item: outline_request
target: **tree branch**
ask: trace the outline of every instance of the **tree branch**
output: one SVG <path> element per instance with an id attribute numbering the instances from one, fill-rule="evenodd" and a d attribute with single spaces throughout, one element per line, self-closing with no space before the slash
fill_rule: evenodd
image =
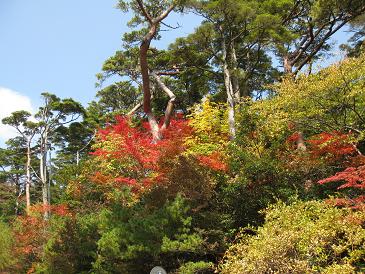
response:
<path id="1" fill-rule="evenodd" d="M 163 22 L 161 22 L 161 24 L 171 29 L 175 29 L 173 30 L 180 28 L 181 26 L 178 22 L 176 27 L 174 27 L 172 26 Z"/>
<path id="2" fill-rule="evenodd" d="M 336 32 L 349 21 L 344 20 L 341 24 L 339 24 L 336 28 L 332 30 L 332 26 L 330 29 L 320 42 L 304 60 L 299 64 L 294 72 L 294 75 L 296 75 L 313 57 L 321 48 L 326 41 Z"/>
<path id="3" fill-rule="evenodd" d="M 145 8 L 142 0 L 136 0 L 141 11 L 143 15 L 148 21 L 151 24 L 153 24 L 153 19 L 149 14 Z"/>
<path id="4" fill-rule="evenodd" d="M 151 72 L 151 76 L 153 76 L 160 87 L 170 98 L 170 99 L 166 108 L 165 113 L 165 117 L 164 122 L 161 128 L 162 131 L 166 129 L 169 126 L 171 118 L 173 111 L 174 105 L 176 98 L 175 94 L 163 83 L 161 79 L 155 72 Z"/>
<path id="5" fill-rule="evenodd" d="M 175 5 L 174 4 L 172 5 L 165 10 L 161 15 L 157 17 L 152 20 L 153 24 L 157 24 L 159 23 L 166 18 L 171 11 L 175 8 Z M 139 1 L 141 0 L 137 0 Z"/>

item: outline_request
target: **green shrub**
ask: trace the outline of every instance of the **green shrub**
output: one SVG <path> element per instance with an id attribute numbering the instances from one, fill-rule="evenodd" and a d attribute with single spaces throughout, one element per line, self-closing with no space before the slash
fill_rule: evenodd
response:
<path id="1" fill-rule="evenodd" d="M 258 229 L 256 236 L 247 236 L 242 233 L 238 242 L 232 245 L 230 249 L 226 252 L 224 261 L 219 266 L 221 273 L 331 273 L 353 273 L 357 271 L 365 271 L 365 230 L 363 226 L 365 222 L 365 211 L 354 212 L 349 209 L 342 209 L 333 207 L 323 202 L 317 201 L 304 202 L 296 201 L 289 206 L 281 202 L 271 207 L 267 211 L 264 225 Z"/>
<path id="2" fill-rule="evenodd" d="M 89 215 L 83 215 L 76 218 L 72 217 L 52 218 L 49 224 L 50 225 L 49 230 L 52 232 L 47 242 L 44 246 L 42 260 L 36 266 L 36 273 L 47 273 L 51 274 L 66 273 L 83 273 L 89 271 L 89 270 L 94 259 L 97 246 L 95 245 L 98 238 L 95 216 Z"/>
<path id="3" fill-rule="evenodd" d="M 7 224 L 1 221 L 0 222 L 0 272 L 9 266 L 13 263 L 12 250 L 12 241 L 13 243 L 11 231 Z"/>

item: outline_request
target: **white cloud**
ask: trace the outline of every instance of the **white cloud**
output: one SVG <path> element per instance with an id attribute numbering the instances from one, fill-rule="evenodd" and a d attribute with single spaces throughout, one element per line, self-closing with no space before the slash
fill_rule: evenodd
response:
<path id="1" fill-rule="evenodd" d="M 8 88 L 0 87 L 0 121 L 5 117 L 9 116 L 12 112 L 20 110 L 25 110 L 31 112 L 33 111 L 30 98 Z M 16 136 L 15 130 L 10 127 L 11 126 L 4 125 L 0 122 L 0 140 L 5 141 L 10 138 Z"/>

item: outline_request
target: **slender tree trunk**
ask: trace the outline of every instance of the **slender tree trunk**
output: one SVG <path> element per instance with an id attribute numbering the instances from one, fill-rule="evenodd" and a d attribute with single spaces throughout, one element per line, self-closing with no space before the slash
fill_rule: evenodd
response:
<path id="1" fill-rule="evenodd" d="M 225 84 L 227 92 L 228 113 L 228 120 L 230 135 L 231 139 L 234 139 L 236 134 L 235 121 L 235 101 L 232 92 L 232 87 L 228 71 L 227 71 L 223 74 L 225 74 Z"/>
<path id="2" fill-rule="evenodd" d="M 230 135 L 231 139 L 234 139 L 236 134 L 235 123 L 235 103 L 232 84 L 231 75 L 228 64 L 227 59 L 227 54 L 226 39 L 225 41 L 224 36 L 222 33 L 222 41 L 221 45 L 222 49 L 222 62 L 224 77 L 224 82 L 227 95 L 228 111 L 228 120 Z"/>
<path id="3" fill-rule="evenodd" d="M 47 195 L 48 205 L 51 205 L 51 188 L 52 170 L 51 153 L 47 148 L 47 152 L 46 156 L 49 155 L 49 161 L 47 164 L 47 157 L 46 160 L 46 165 L 47 183 Z"/>
<path id="4" fill-rule="evenodd" d="M 44 209 L 44 217 L 45 219 L 49 219 L 50 215 L 49 208 L 49 200 L 48 193 L 49 195 L 47 176 L 47 165 L 46 161 L 47 153 L 47 143 L 48 139 L 47 137 L 47 133 L 46 131 L 42 137 L 41 135 L 41 142 L 40 147 L 41 145 L 40 160 L 40 177 L 42 185 L 42 197 Z"/>
<path id="5" fill-rule="evenodd" d="M 14 183 L 15 189 L 14 187 L 14 192 L 16 196 L 15 203 L 15 215 L 19 215 L 19 199 L 21 195 L 20 180 L 19 175 L 16 175 L 15 184 Z"/>
<path id="6" fill-rule="evenodd" d="M 231 68 L 234 73 L 233 72 L 233 76 L 231 73 L 232 83 L 232 85 L 235 102 L 238 103 L 240 102 L 241 93 L 239 83 L 237 72 L 238 68 L 238 64 L 235 47 L 233 41 L 231 44 L 231 53 L 232 61 Z"/>
<path id="7" fill-rule="evenodd" d="M 30 197 L 31 175 L 31 170 L 30 172 L 31 164 L 31 140 L 28 139 L 27 142 L 27 153 L 26 172 L 26 184 L 25 188 L 26 196 L 26 211 L 28 215 L 30 211 L 31 202 Z"/>
<path id="8" fill-rule="evenodd" d="M 284 62 L 284 73 L 287 75 L 289 75 L 293 73 L 293 64 L 291 60 L 290 59 L 289 55 L 285 55 L 283 60 Z M 303 134 L 300 130 L 298 133 L 297 148 L 297 150 L 306 151 L 307 148 L 306 147 L 304 139 Z"/>
<path id="9" fill-rule="evenodd" d="M 147 113 L 146 113 L 150 127 L 151 132 L 152 136 L 152 142 L 155 143 L 162 139 L 162 134 L 159 127 L 158 123 L 153 113 L 151 112 Z"/>

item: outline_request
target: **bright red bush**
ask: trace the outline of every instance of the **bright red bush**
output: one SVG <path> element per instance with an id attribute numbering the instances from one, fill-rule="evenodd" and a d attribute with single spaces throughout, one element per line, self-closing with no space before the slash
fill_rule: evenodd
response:
<path id="1" fill-rule="evenodd" d="M 143 123 L 142 126 L 132 126 L 129 120 L 123 117 L 116 117 L 116 125 L 111 125 L 105 129 L 100 130 L 98 134 L 101 146 L 92 153 L 102 161 L 106 162 L 117 161 L 121 171 L 117 174 L 115 171 L 109 172 L 105 172 L 105 170 L 95 172 L 91 177 L 91 181 L 101 184 L 125 185 L 130 187 L 134 190 L 139 190 L 157 183 L 162 183 L 164 180 L 164 174 L 169 171 L 164 163 L 173 159 L 185 150 L 184 139 L 191 134 L 192 130 L 189 126 L 187 121 L 182 119 L 171 121 L 170 125 L 163 133 L 164 138 L 160 141 L 156 143 L 152 143 L 152 137 L 149 131 L 149 127 L 148 123 Z"/>
<path id="2" fill-rule="evenodd" d="M 331 132 L 323 132 L 319 134 L 310 137 L 306 142 L 308 146 L 308 151 L 312 156 L 314 158 L 318 158 L 325 157 L 326 160 L 335 161 L 342 159 L 343 157 L 350 156 L 354 155 L 357 151 L 355 146 L 351 142 L 351 135 L 338 132 L 339 131 L 333 131 Z M 300 136 L 298 132 L 296 132 L 291 135 L 286 140 L 287 144 L 293 148 L 297 147 L 292 145 L 299 141 Z"/>
<path id="3" fill-rule="evenodd" d="M 358 156 L 353 158 L 351 162 L 354 166 L 346 168 L 344 171 L 338 172 L 334 175 L 324 179 L 317 182 L 320 184 L 325 184 L 329 183 L 342 182 L 338 189 L 345 189 L 349 188 L 356 189 L 360 190 L 360 191 L 365 189 L 365 165 L 363 165 L 364 160 L 364 156 Z M 352 198 L 341 198 L 335 199 L 336 205 L 342 206 L 346 206 L 359 207 L 364 205 L 365 199 L 365 195 L 359 195 L 358 197 Z M 357 166 L 355 165 L 362 163 L 362 165 Z"/>
<path id="4" fill-rule="evenodd" d="M 310 145 L 310 153 L 315 157 L 325 157 L 330 160 L 335 161 L 341 159 L 345 156 L 349 156 L 355 154 L 356 150 L 355 146 L 350 142 L 351 134 L 344 134 L 337 131 L 333 131 L 331 132 L 324 132 L 317 135 L 311 137 L 308 141 Z"/>

